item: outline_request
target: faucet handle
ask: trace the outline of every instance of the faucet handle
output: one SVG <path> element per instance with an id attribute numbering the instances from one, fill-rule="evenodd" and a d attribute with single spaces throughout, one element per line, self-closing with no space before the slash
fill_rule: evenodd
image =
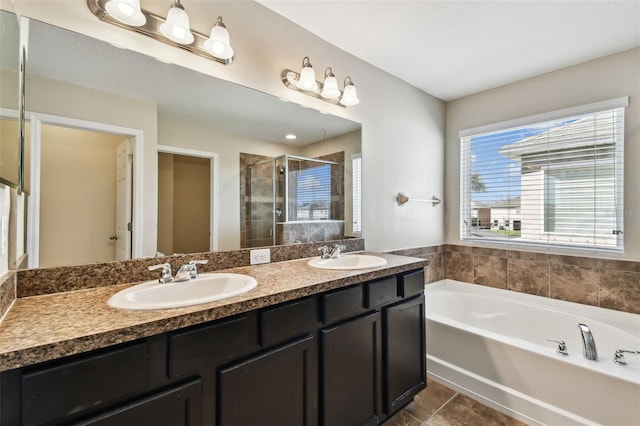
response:
<path id="1" fill-rule="evenodd" d="M 148 267 L 148 270 L 151 271 L 162 269 L 162 274 L 158 281 L 163 284 L 165 283 L 169 283 L 173 281 L 171 266 L 169 263 L 164 263 L 160 264 L 154 265 Z"/>
<path id="2" fill-rule="evenodd" d="M 613 362 L 620 365 L 627 365 L 627 363 L 624 357 L 624 353 L 634 354 L 639 355 L 640 351 L 617 349 L 614 356 Z"/>
<path id="3" fill-rule="evenodd" d="M 556 353 L 565 356 L 569 355 L 568 354 L 566 344 L 563 340 L 547 339 L 546 338 L 547 341 L 554 342 L 558 344 L 557 348 Z"/>
<path id="4" fill-rule="evenodd" d="M 203 265 L 208 263 L 208 260 L 191 260 L 188 265 L 192 265 L 192 269 L 190 271 L 190 279 L 193 279 L 198 278 L 198 274 L 197 265 Z"/>
<path id="5" fill-rule="evenodd" d="M 321 253 L 321 257 L 322 259 L 326 259 L 330 257 L 330 255 L 331 249 L 327 246 L 326 245 L 318 248 L 318 252 L 319 250 Z"/>

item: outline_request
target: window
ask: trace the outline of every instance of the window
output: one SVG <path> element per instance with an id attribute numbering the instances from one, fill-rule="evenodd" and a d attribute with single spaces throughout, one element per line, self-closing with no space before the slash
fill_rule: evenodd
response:
<path id="1" fill-rule="evenodd" d="M 461 239 L 568 248 L 586 248 L 601 251 L 623 251 L 623 183 L 624 109 L 628 104 L 628 97 L 603 102 L 460 132 L 461 148 Z M 469 226 L 471 217 L 479 210 L 488 211 L 493 225 L 490 229 L 480 229 Z"/>
<path id="2" fill-rule="evenodd" d="M 352 224 L 354 236 L 361 236 L 362 231 L 361 228 L 361 154 L 353 154 L 352 157 L 352 211 L 353 219 Z"/>

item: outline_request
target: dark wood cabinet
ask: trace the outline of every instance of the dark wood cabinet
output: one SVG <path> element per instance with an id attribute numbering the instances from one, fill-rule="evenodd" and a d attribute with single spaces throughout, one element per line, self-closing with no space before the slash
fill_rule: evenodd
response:
<path id="1" fill-rule="evenodd" d="M 321 330 L 321 386 L 322 390 L 321 407 L 321 423 L 326 426 L 343 425 L 356 425 L 377 424 L 379 419 L 381 387 L 380 374 L 381 359 L 380 330 L 380 313 L 376 311 L 352 320 Z"/>
<path id="2" fill-rule="evenodd" d="M 310 335 L 220 370 L 219 376 L 220 390 L 219 425 L 249 426 L 253 425 L 294 426 L 313 425 L 317 424 L 317 363 L 315 339 Z"/>
<path id="3" fill-rule="evenodd" d="M 382 309 L 383 339 L 383 367 L 385 411 L 390 414 L 398 410 L 410 402 L 415 394 L 426 387 L 425 329 L 425 296 L 423 295 Z"/>
<path id="4" fill-rule="evenodd" d="M 148 397 L 137 400 L 93 418 L 75 423 L 79 425 L 104 426 L 139 426 L 143 425 L 192 426 L 198 426 L 202 424 L 201 414 L 202 410 L 201 385 L 200 380 L 195 380 Z"/>
<path id="5" fill-rule="evenodd" d="M 423 271 L 418 270 L 349 286 L 210 322 L 83 354 L 0 373 L 0 422 L 1 426 L 78 424 L 87 425 L 166 425 L 170 426 L 229 425 L 313 425 L 342 426 L 379 424 L 408 403 L 426 384 Z"/>

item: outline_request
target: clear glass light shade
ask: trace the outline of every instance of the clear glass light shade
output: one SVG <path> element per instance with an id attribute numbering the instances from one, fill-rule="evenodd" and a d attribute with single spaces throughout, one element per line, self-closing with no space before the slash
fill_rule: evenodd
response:
<path id="1" fill-rule="evenodd" d="M 323 98 L 330 99 L 335 99 L 340 98 L 341 92 L 338 88 L 338 84 L 337 80 L 335 76 L 329 76 L 325 78 L 322 90 L 320 94 Z"/>
<path id="2" fill-rule="evenodd" d="M 166 22 L 160 25 L 160 31 L 164 36 L 178 44 L 190 44 L 194 42 L 194 37 L 190 30 L 189 18 L 186 12 L 182 9 L 180 7 L 172 6 L 167 15 Z"/>
<path id="3" fill-rule="evenodd" d="M 209 39 L 204 44 L 205 50 L 215 57 L 222 59 L 228 59 L 233 58 L 234 52 L 230 45 L 230 39 L 228 31 L 223 25 L 215 24 L 211 31 Z"/>
<path id="4" fill-rule="evenodd" d="M 359 99 L 357 98 L 356 89 L 354 85 L 350 84 L 344 88 L 344 92 L 340 100 L 340 104 L 347 106 L 351 106 L 355 105 L 359 103 Z"/>
<path id="5" fill-rule="evenodd" d="M 297 83 L 297 87 L 303 90 L 317 90 L 318 86 L 315 77 L 315 72 L 311 66 L 306 66 L 301 69 L 300 77 Z"/>
<path id="6" fill-rule="evenodd" d="M 137 27 L 146 24 L 146 18 L 140 8 L 140 0 L 110 0 L 105 5 L 107 12 L 111 17 L 124 24 Z"/>

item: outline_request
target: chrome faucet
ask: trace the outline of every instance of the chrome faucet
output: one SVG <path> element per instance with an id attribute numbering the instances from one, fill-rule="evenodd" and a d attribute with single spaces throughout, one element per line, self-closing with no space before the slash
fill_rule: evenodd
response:
<path id="1" fill-rule="evenodd" d="M 595 341 L 590 329 L 586 324 L 579 323 L 578 325 L 581 335 L 583 347 L 583 355 L 585 359 L 591 360 L 598 361 L 598 357 L 597 352 Z"/>
<path id="2" fill-rule="evenodd" d="M 346 246 L 338 244 L 336 244 L 330 252 L 329 258 L 336 258 L 340 257 L 341 252 L 346 249 Z"/>
<path id="3" fill-rule="evenodd" d="M 331 250 L 329 247 L 325 245 L 318 248 L 318 252 L 319 250 L 321 253 L 321 259 L 329 259 L 331 254 Z"/>
<path id="4" fill-rule="evenodd" d="M 157 270 L 158 269 L 162 269 L 162 274 L 160 278 L 158 280 L 160 284 L 170 283 L 174 280 L 172 275 L 171 266 L 169 263 L 162 263 L 164 264 L 160 264 L 147 267 L 149 271 Z"/>
<path id="5" fill-rule="evenodd" d="M 177 272 L 175 278 L 172 280 L 175 282 L 189 281 L 187 280 L 198 278 L 198 274 L 197 267 L 198 264 L 205 264 L 209 261 L 205 260 L 192 260 L 187 264 L 182 265 Z"/>
<path id="6" fill-rule="evenodd" d="M 333 248 L 331 248 L 325 245 L 318 248 L 318 249 L 321 253 L 321 259 L 328 259 L 339 258 L 341 253 L 346 249 L 345 245 L 336 244 Z"/>
<path id="7" fill-rule="evenodd" d="M 617 349 L 614 356 L 613 362 L 620 365 L 627 365 L 627 363 L 624 357 L 624 353 L 639 355 L 640 355 L 640 351 Z"/>

